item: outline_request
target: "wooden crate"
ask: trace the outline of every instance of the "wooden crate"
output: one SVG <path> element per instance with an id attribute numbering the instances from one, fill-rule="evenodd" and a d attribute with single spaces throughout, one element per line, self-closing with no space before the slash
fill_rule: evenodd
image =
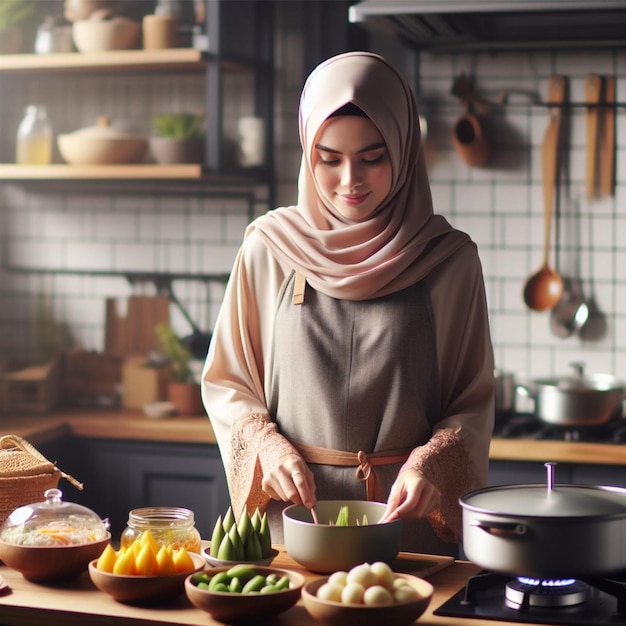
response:
<path id="1" fill-rule="evenodd" d="M 97 404 L 99 398 L 106 397 L 113 403 L 119 402 L 119 389 L 122 378 L 122 357 L 92 351 L 72 350 L 65 354 L 61 387 L 62 387 L 63 406 L 92 406 Z"/>
<path id="2" fill-rule="evenodd" d="M 61 397 L 61 358 L 55 358 L 42 365 L 34 365 L 16 370 L 1 372 L 1 404 L 4 412 L 25 413 L 43 413 L 51 411 L 59 406 Z"/>

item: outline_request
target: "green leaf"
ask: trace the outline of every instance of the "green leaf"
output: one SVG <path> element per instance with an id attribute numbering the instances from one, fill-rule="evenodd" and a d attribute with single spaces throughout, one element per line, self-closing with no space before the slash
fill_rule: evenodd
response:
<path id="1" fill-rule="evenodd" d="M 172 113 L 153 116 L 152 120 L 158 136 L 180 139 L 201 139 L 204 135 L 203 127 L 204 121 L 204 115 L 189 113 Z"/>

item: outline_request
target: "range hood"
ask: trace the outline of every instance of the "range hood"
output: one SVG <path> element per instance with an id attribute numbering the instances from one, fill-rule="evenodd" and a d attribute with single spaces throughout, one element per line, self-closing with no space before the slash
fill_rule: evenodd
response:
<path id="1" fill-rule="evenodd" d="M 539 48 L 626 47 L 626 0 L 363 0 L 349 7 L 349 21 L 375 31 L 394 36 L 414 48 L 435 51 L 528 49 Z"/>

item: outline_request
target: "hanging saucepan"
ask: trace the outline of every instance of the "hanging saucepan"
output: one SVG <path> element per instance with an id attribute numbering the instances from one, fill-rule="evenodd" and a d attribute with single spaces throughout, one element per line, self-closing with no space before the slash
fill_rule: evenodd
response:
<path id="1" fill-rule="evenodd" d="M 462 496 L 459 501 L 463 509 L 463 549 L 468 559 L 486 570 L 514 576 L 526 576 L 542 579 L 603 577 L 626 570 L 626 488 L 603 486 L 554 484 L 554 463 L 547 463 L 548 473 L 547 485 L 512 485 L 476 490 Z"/>
<path id="2" fill-rule="evenodd" d="M 574 362 L 575 374 L 569 377 L 560 377 L 534 380 L 531 384 L 516 384 L 516 392 L 521 395 L 534 398 L 534 413 L 537 418 L 552 425 L 571 427 L 583 427 L 603 425 L 614 419 L 620 419 L 623 415 L 623 403 L 626 389 L 623 383 L 617 381 L 613 376 L 606 374 L 584 375 L 584 364 Z"/>

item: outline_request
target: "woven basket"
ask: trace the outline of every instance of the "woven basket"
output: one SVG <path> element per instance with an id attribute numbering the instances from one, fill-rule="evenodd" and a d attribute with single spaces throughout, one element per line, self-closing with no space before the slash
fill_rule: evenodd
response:
<path id="1" fill-rule="evenodd" d="M 59 470 L 56 465 L 47 459 L 30 443 L 18 436 L 12 435 L 0 436 L 0 525 L 18 507 L 44 500 L 44 494 L 47 489 L 56 488 L 61 477 L 66 479 L 77 488 L 82 490 L 83 486 L 72 477 Z"/>

